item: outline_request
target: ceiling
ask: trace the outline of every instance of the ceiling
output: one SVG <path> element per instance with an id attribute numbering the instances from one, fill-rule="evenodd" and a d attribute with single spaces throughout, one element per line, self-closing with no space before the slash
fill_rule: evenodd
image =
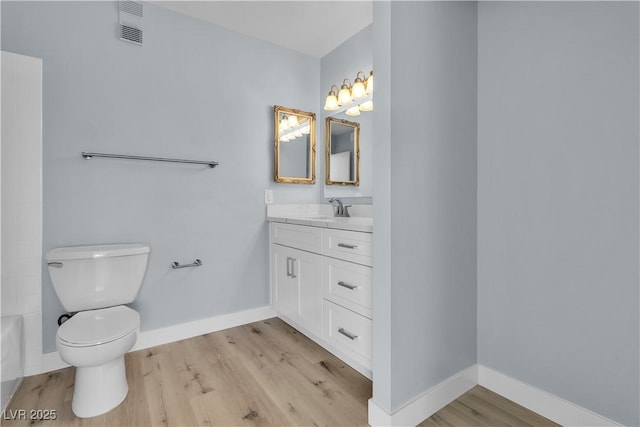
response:
<path id="1" fill-rule="evenodd" d="M 346 1 L 308 0 L 304 1 L 194 1 L 187 0 L 171 1 L 155 0 L 154 4 L 209 22 L 239 33 L 275 44 L 314 57 L 321 58 L 372 22 L 372 0 Z"/>

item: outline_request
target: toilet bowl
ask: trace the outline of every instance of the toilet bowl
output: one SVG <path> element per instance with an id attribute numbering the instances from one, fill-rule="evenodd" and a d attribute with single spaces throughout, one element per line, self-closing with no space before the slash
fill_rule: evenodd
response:
<path id="1" fill-rule="evenodd" d="M 140 325 L 140 316 L 138 312 L 124 305 L 134 301 L 138 294 L 145 273 L 150 248 L 143 244 L 118 244 L 61 248 L 48 251 L 46 258 L 54 288 L 65 309 L 74 315 L 59 327 L 56 336 L 56 346 L 62 360 L 76 368 L 72 408 L 75 415 L 82 418 L 94 417 L 115 408 L 125 399 L 128 392 L 124 355 L 135 345 Z"/>
<path id="2" fill-rule="evenodd" d="M 136 341 L 140 322 L 139 313 L 125 306 L 117 306 L 109 308 L 80 312 L 61 325 L 56 335 L 56 346 L 62 360 L 76 367 L 76 373 L 72 406 L 73 413 L 80 417 L 85 418 L 106 412 L 121 403 L 126 397 L 128 390 L 124 358 L 124 354 L 132 348 Z"/>

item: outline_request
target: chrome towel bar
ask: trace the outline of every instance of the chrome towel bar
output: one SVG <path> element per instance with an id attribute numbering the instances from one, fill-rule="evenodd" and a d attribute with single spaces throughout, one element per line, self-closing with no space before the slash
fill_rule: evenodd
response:
<path id="1" fill-rule="evenodd" d="M 193 263 L 189 264 L 184 264 L 182 265 L 175 261 L 171 264 L 172 269 L 177 269 L 191 267 L 197 267 L 202 265 L 202 261 L 200 259 L 196 259 Z"/>
<path id="2" fill-rule="evenodd" d="M 81 152 L 82 157 L 88 160 L 94 157 L 114 158 L 123 159 L 143 160 L 152 161 L 168 162 L 179 163 L 200 164 L 207 165 L 211 168 L 217 167 L 219 163 L 214 161 L 205 161 L 193 160 L 181 159 L 165 158 L 155 157 L 139 156 L 129 155 L 111 154 L 105 153 L 85 152 Z"/>

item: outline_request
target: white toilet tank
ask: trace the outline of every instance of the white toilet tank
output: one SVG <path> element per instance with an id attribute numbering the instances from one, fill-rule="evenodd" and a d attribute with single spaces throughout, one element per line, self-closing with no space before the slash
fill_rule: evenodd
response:
<path id="1" fill-rule="evenodd" d="M 63 306 L 69 312 L 74 312 L 107 307 L 131 303 L 137 298 L 146 270 L 150 247 L 145 244 L 135 243 L 133 244 L 113 244 L 56 248 L 46 252 L 46 260 L 55 291 Z"/>

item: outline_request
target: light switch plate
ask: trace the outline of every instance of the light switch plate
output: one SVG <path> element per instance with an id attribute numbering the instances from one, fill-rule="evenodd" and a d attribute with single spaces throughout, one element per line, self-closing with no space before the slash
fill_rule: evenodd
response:
<path id="1" fill-rule="evenodd" d="M 270 189 L 265 189 L 264 194 L 264 201 L 265 205 L 272 204 L 273 202 L 273 191 Z"/>

